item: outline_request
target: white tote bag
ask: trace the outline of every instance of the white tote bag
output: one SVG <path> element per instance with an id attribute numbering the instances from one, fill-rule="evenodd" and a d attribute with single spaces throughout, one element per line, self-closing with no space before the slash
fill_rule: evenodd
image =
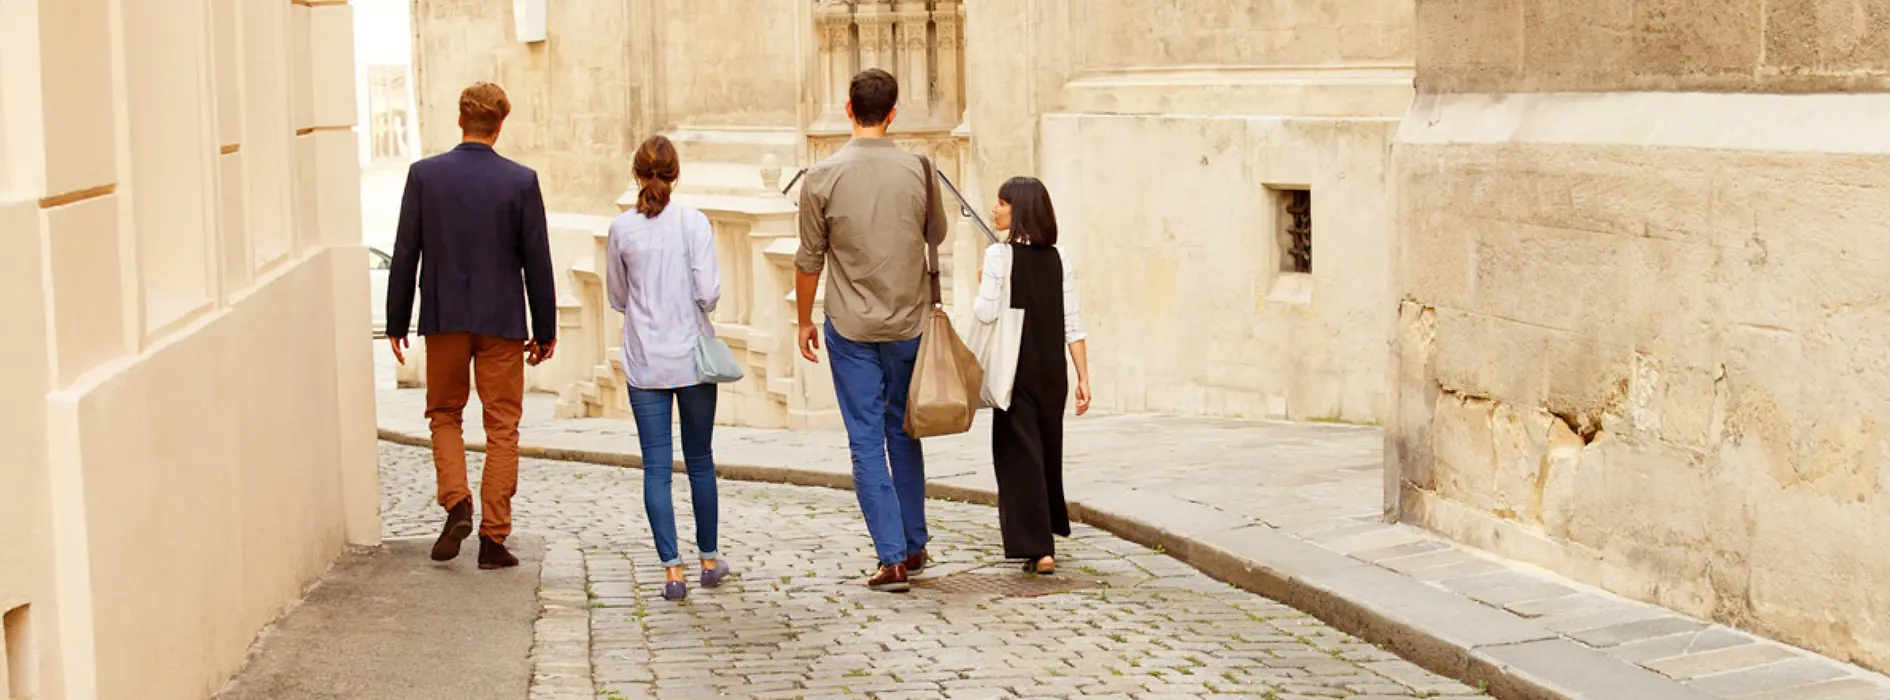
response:
<path id="1" fill-rule="evenodd" d="M 974 352 L 984 373 L 980 396 L 981 405 L 1007 411 L 1011 401 L 1024 328 L 1025 310 L 1010 308 L 1014 266 L 1007 263 L 999 298 L 1000 311 L 996 320 L 990 323 L 976 322 L 970 330 L 968 344 Z M 1013 251 L 1009 246 L 1005 246 L 1004 253 L 1008 263 Z"/>

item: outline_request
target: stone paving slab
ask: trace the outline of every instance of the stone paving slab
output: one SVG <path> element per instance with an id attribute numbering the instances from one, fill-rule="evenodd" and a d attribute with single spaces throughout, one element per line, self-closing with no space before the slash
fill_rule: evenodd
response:
<path id="1" fill-rule="evenodd" d="M 1684 616 L 1496 558 L 1415 528 L 1381 522 L 1382 433 L 1372 427 L 1115 415 L 1078 418 L 1068 422 L 1065 477 L 1073 518 L 1142 544 L 1163 549 L 1216 578 L 1285 602 L 1459 680 L 1506 690 L 1505 698 L 1739 698 L 1764 692 L 1780 698 L 1890 699 L 1890 677 L 1731 629 Z M 717 427 L 717 469 L 729 478 L 849 489 L 850 462 L 841 433 Z M 555 396 L 529 396 L 521 440 L 526 455 L 640 468 L 634 426 L 629 420 L 554 419 Z M 989 469 L 989 419 L 983 415 L 970 434 L 926 441 L 930 495 L 987 504 L 995 499 L 995 481 Z M 413 446 L 428 444 L 421 390 L 395 388 L 385 359 L 378 368 L 381 438 Z M 467 423 L 467 441 L 476 447 L 481 440 L 475 419 Z M 1615 678 L 1640 679 L 1626 691 Z M 1736 655 L 1719 650 L 1751 646 Z"/>
<path id="2" fill-rule="evenodd" d="M 217 697 L 221 700 L 414 700 L 418 698 L 452 698 L 470 700 L 518 700 L 525 697 L 531 666 L 524 661 L 534 639 L 533 623 L 540 613 L 533 601 L 543 549 L 539 538 L 523 535 L 513 538 L 513 548 L 523 563 L 517 568 L 495 571 L 476 570 L 476 543 L 463 549 L 459 559 L 445 564 L 429 560 L 432 538 L 390 540 L 380 548 L 350 552 L 332 567 L 302 601 L 262 634 L 247 665 Z"/>

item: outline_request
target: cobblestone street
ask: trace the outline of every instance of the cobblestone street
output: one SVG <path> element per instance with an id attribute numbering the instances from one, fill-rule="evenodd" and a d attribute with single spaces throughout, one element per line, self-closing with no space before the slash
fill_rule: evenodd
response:
<path id="1" fill-rule="evenodd" d="M 642 512 L 640 471 L 525 459 L 515 513 L 518 529 L 548 540 L 545 597 L 554 598 L 560 576 L 583 575 L 589 634 L 561 634 L 556 616 L 540 622 L 534 697 L 669 698 L 708 697 L 798 698 L 1241 697 L 1269 699 L 1455 697 L 1477 695 L 1473 688 L 1434 675 L 1284 606 L 1215 581 L 1168 557 L 1081 524 L 1059 553 L 1060 573 L 1054 578 L 1032 579 L 1001 558 L 995 510 L 939 500 L 928 503 L 935 563 L 907 595 L 872 593 L 860 585 L 872 556 L 852 493 L 837 490 L 721 482 L 721 548 L 740 575 L 717 590 L 694 589 L 680 606 L 659 599 L 660 572 Z M 432 536 L 438 526 L 430 458 L 424 449 L 383 446 L 384 513 L 389 537 Z M 678 522 L 685 558 L 694 552 L 686 488 L 678 478 Z M 586 647 L 591 664 L 568 663 Z M 560 562 L 558 548 L 569 547 L 575 556 Z"/>

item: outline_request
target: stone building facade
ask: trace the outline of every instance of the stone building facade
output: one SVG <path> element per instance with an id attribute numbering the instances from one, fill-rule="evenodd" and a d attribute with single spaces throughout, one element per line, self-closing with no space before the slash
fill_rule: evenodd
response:
<path id="1" fill-rule="evenodd" d="M 0 311 L 9 339 L 0 354 L 0 527 L 0 697 L 49 699 L 108 698 L 195 700 L 211 696 L 244 661 L 250 644 L 350 544 L 376 544 L 381 538 L 364 252 L 361 248 L 350 9 L 346 4 L 284 0 L 0 1 Z"/>
<path id="2" fill-rule="evenodd" d="M 722 420 L 764 427 L 833 424 L 825 370 L 793 360 L 790 287 L 794 208 L 777 188 L 840 141 L 844 77 L 862 66 L 881 65 L 927 88 L 908 97 L 898 138 L 936 158 L 979 211 L 1008 175 L 1038 174 L 1054 191 L 1091 327 L 1098 401 L 1103 410 L 1370 422 L 1386 425 L 1386 515 L 1615 591 L 1873 666 L 1890 669 L 1890 533 L 1890 433 L 1880 424 L 1890 383 L 1881 368 L 1890 288 L 1879 273 L 1889 173 L 1890 2 L 1365 0 L 1250 2 L 1203 0 L 655 0 L 549 5 L 547 42 L 516 41 L 511 6 L 456 0 L 417 0 L 419 90 L 428 153 L 451 145 L 451 96 L 473 79 L 506 83 L 520 106 L 503 148 L 547 174 L 567 280 L 564 325 L 578 348 L 533 375 L 538 388 L 563 392 L 571 414 L 621 413 L 621 385 L 608 363 L 615 319 L 601 308 L 598 234 L 627 195 L 629 149 L 646 134 L 667 132 L 685 148 L 683 196 L 715 219 L 733 299 L 717 322 L 753 367 Z M 982 237 L 960 220 L 950 257 L 976 256 Z M 952 287 L 967 289 L 976 271 L 951 264 Z"/>
<path id="3" fill-rule="evenodd" d="M 516 109 L 499 148 L 543 173 L 564 280 L 567 351 L 532 374 L 534 388 L 561 392 L 572 415 L 619 415 L 627 409 L 612 361 L 617 319 L 602 304 L 598 259 L 605 222 L 626 194 L 631 149 L 648 134 L 667 133 L 684 152 L 680 198 L 707 211 L 717 227 L 730 301 L 717 314 L 718 329 L 750 363 L 749 379 L 725 390 L 723 421 L 771 427 L 838 425 L 825 366 L 800 362 L 792 349 L 793 198 L 780 193 L 796 173 L 845 142 L 845 82 L 860 67 L 879 66 L 900 75 L 905 87 L 893 136 L 932 157 L 983 216 L 1000 182 L 1013 175 L 1039 175 L 1051 186 L 1080 277 L 1100 410 L 1376 422 L 1381 416 L 1386 360 L 1395 314 L 1387 169 L 1391 139 L 1412 98 L 1413 11 L 1408 1 L 1229 3 L 1216 0 L 633 0 L 545 5 L 546 41 L 519 41 L 515 10 L 543 4 L 416 0 L 416 64 L 424 152 L 440 152 L 458 140 L 451 113 L 458 89 L 475 80 L 499 81 L 511 92 Z M 946 257 L 955 307 L 968 303 L 984 234 L 967 218 L 959 221 Z"/>
<path id="4" fill-rule="evenodd" d="M 1425 0 L 1417 3 L 1418 96 L 1394 147 L 1400 309 L 1388 438 L 1390 496 L 1404 520 L 1614 591 L 1884 669 L 1890 662 L 1890 463 L 1890 382 L 1883 351 L 1890 342 L 1890 282 L 1881 263 L 1890 256 L 1890 42 L 1890 3 L 1627 0 L 1559 4 Z"/>

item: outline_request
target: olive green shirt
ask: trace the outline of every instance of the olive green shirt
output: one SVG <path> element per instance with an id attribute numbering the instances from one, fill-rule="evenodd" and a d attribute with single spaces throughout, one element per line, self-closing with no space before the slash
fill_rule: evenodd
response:
<path id="1" fill-rule="evenodd" d="M 859 342 L 905 341 L 919 336 L 932 299 L 927 269 L 926 232 L 930 231 L 934 243 L 942 243 L 946 229 L 945 214 L 935 195 L 928 212 L 927 175 L 919 157 L 898 147 L 891 139 L 854 139 L 806 173 L 801 186 L 799 213 L 800 245 L 795 259 L 798 270 L 813 275 L 826 271 L 825 310 L 828 324 L 842 337 Z"/>

